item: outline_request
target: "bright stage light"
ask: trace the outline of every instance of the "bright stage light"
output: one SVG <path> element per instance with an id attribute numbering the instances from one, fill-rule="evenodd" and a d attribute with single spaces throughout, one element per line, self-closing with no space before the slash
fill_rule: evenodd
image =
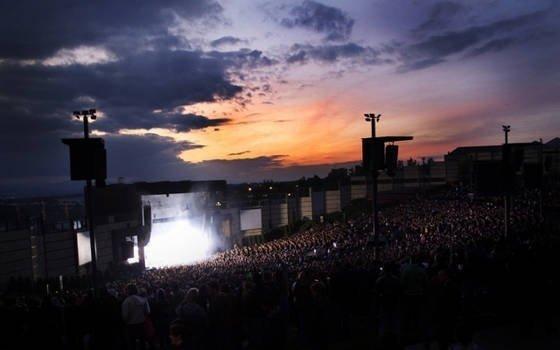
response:
<path id="1" fill-rule="evenodd" d="M 209 257 L 212 252 L 213 242 L 209 232 L 205 232 L 201 229 L 193 226 L 188 220 L 184 219 L 168 222 L 156 223 L 152 226 L 152 230 L 149 244 L 145 248 L 145 259 L 146 267 L 151 267 L 153 268 L 189 264 L 204 260 Z"/>

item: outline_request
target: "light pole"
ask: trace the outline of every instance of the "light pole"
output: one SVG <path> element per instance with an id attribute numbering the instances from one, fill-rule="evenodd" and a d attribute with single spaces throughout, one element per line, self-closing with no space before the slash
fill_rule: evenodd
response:
<path id="1" fill-rule="evenodd" d="M 541 137 L 539 140 L 539 170 L 538 174 L 539 183 L 538 181 L 539 193 L 539 222 L 541 226 L 544 221 L 543 208 L 543 204 L 544 182 L 544 166 L 543 145 L 543 141 Z"/>
<path id="2" fill-rule="evenodd" d="M 502 129 L 504 133 L 504 145 L 502 159 L 503 163 L 503 167 L 505 170 L 506 183 L 504 197 L 504 233 L 506 239 L 509 233 L 510 201 L 510 187 L 513 182 L 513 176 L 510 161 L 510 152 L 508 140 L 508 135 L 511 130 L 511 125 L 502 125 Z"/>
<path id="3" fill-rule="evenodd" d="M 505 143 L 507 146 L 508 142 L 508 135 L 511 130 L 511 126 L 509 125 L 502 125 L 502 129 L 504 133 L 505 139 Z"/>
<path id="4" fill-rule="evenodd" d="M 370 169 L 372 176 L 372 214 L 373 216 L 372 231 L 374 238 L 374 243 L 377 248 L 378 240 L 379 228 L 377 204 L 378 200 L 378 176 L 377 165 L 375 157 L 377 152 L 373 151 L 371 155 Z M 372 144 L 375 148 L 376 136 L 376 123 L 380 121 L 381 114 L 374 114 L 370 113 L 365 115 L 364 113 L 365 121 L 371 123 L 371 132 Z"/>
<path id="5" fill-rule="evenodd" d="M 385 159 L 385 143 L 389 142 L 408 141 L 413 140 L 413 136 L 390 136 L 376 137 L 376 123 L 380 121 L 381 114 L 364 114 L 366 122 L 371 123 L 371 138 L 366 138 L 362 139 L 362 154 L 364 169 L 369 167 L 372 177 L 372 215 L 373 217 L 372 230 L 375 248 L 374 253 L 377 259 L 379 240 L 379 236 L 378 199 L 378 171 L 387 169 L 387 165 Z M 397 148 L 392 151 L 395 162 L 397 158 Z"/>
<path id="6" fill-rule="evenodd" d="M 96 244 L 94 230 L 94 226 L 92 196 L 92 181 L 89 176 L 86 181 L 86 214 L 90 237 L 91 259 L 91 270 L 92 286 L 95 292 L 96 290 L 97 265 L 96 248 Z M 90 110 L 76 111 L 73 112 L 74 117 L 79 120 L 80 118 L 83 120 L 84 134 L 84 139 L 89 139 L 89 118 L 96 120 L 96 109 L 88 109 Z"/>

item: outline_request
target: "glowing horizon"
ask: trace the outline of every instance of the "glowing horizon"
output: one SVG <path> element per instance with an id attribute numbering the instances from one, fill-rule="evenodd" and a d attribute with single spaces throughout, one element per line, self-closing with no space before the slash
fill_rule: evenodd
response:
<path id="1" fill-rule="evenodd" d="M 361 159 L 361 138 L 370 136 L 369 125 L 363 121 L 363 113 L 380 113 L 384 116 L 378 126 L 378 135 L 413 135 L 414 141 L 401 144 L 400 159 L 430 157 L 439 158 L 458 147 L 502 143 L 501 124 L 512 125 L 511 142 L 547 141 L 559 136 L 560 76 L 556 57 L 560 54 L 559 4 L 547 0 L 494 2 L 382 0 L 378 1 L 300 0 L 269 1 L 265 0 L 201 0 L 195 1 L 150 2 L 140 7 L 105 2 L 92 6 L 21 6 L 14 2 L 14 15 L 1 23 L 5 50 L 0 50 L 0 95 L 6 113 L 0 120 L 0 139 L 3 163 L 15 165 L 0 170 L 0 195 L 52 193 L 71 186 L 66 176 L 67 158 L 58 140 L 80 134 L 80 123 L 70 114 L 74 109 L 97 108 L 100 118 L 90 125 L 93 136 L 102 136 L 106 142 L 109 179 L 124 177 L 131 181 L 222 178 L 230 182 L 295 179 L 304 176 L 326 176 L 329 167 L 345 167 Z M 77 16 L 84 22 L 96 23 L 103 17 L 102 26 L 81 26 L 69 33 L 61 22 Z M 106 15 L 122 12 L 126 7 L 127 17 Z M 40 23 L 29 24 L 29 18 L 41 19 Z"/>

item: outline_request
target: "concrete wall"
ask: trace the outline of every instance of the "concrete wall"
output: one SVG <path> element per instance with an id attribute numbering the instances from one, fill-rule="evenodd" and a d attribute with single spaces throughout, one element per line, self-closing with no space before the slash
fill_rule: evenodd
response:
<path id="1" fill-rule="evenodd" d="M 444 162 L 440 161 L 432 164 L 430 171 L 431 185 L 444 185 L 446 182 L 446 166 Z"/>
<path id="2" fill-rule="evenodd" d="M 288 205 L 287 208 L 288 220 L 288 224 L 292 224 L 300 220 L 300 208 L 299 206 L 300 202 L 299 198 L 293 197 L 288 197 L 287 201 Z"/>
<path id="3" fill-rule="evenodd" d="M 263 232 L 267 232 L 273 229 L 280 227 L 287 226 L 288 224 L 288 207 L 286 203 L 276 202 L 264 201 L 261 203 L 262 213 L 262 224 Z"/>
<path id="4" fill-rule="evenodd" d="M 243 235 L 244 238 L 249 237 L 255 236 L 259 236 L 262 235 L 262 230 L 258 229 L 250 229 L 252 230 L 248 230 L 242 231 Z"/>
<path id="5" fill-rule="evenodd" d="M 278 226 L 286 226 L 290 223 L 289 222 L 288 203 L 281 203 L 279 206 L 280 215 L 279 216 Z"/>
<path id="6" fill-rule="evenodd" d="M 359 199 L 363 198 L 367 198 L 367 186 L 366 177 L 364 176 L 353 176 L 351 179 L 351 188 L 350 192 L 351 194 L 350 196 L 351 200 Z"/>
<path id="7" fill-rule="evenodd" d="M 75 275 L 77 270 L 77 258 L 76 239 L 74 231 L 49 233 L 44 236 L 35 236 L 38 251 L 42 253 L 38 257 L 38 264 L 42 273 L 42 277 L 45 277 L 45 272 L 48 273 L 48 277 L 53 278 L 61 275 L 66 276 L 71 275 Z"/>
<path id="8" fill-rule="evenodd" d="M 408 165 L 397 169 L 395 176 L 389 176 L 384 172 L 380 172 L 378 178 L 378 192 L 404 191 L 423 188 L 445 184 L 447 174 L 457 174 L 456 164 L 452 164 L 440 161 L 432 163 L 429 167 L 420 165 Z M 369 198 L 371 194 L 371 188 L 369 183 L 367 183 L 365 176 L 353 176 L 351 179 L 351 187 L 350 191 L 352 200 L 360 198 Z"/>
<path id="9" fill-rule="evenodd" d="M 392 191 L 394 188 L 393 184 L 394 180 L 394 178 L 387 175 L 387 174 L 383 172 L 379 174 L 378 179 L 378 191 L 381 192 L 385 192 Z"/>
<path id="10" fill-rule="evenodd" d="M 97 267 L 100 272 L 106 270 L 113 261 L 114 253 L 113 247 L 114 235 L 140 235 L 141 231 L 141 222 L 138 220 L 132 220 L 128 221 L 124 221 L 99 225 L 95 229 L 97 253 Z M 119 246 L 114 248 L 120 248 Z"/>
<path id="11" fill-rule="evenodd" d="M 113 244 L 112 233 L 109 231 L 101 230 L 97 230 L 95 237 L 96 241 L 97 255 L 97 268 L 100 272 L 106 270 L 113 261 Z"/>
<path id="12" fill-rule="evenodd" d="M 225 220 L 226 224 L 229 224 L 230 236 L 223 237 L 225 245 L 231 247 L 235 244 L 240 244 L 242 238 L 240 214 L 241 210 L 238 208 L 229 208 L 225 209 L 221 209 L 219 212 L 222 220 Z"/>
<path id="13" fill-rule="evenodd" d="M 458 162 L 454 160 L 450 160 L 446 159 L 445 164 L 446 182 L 449 183 L 454 183 L 459 181 L 459 164 Z"/>
<path id="14" fill-rule="evenodd" d="M 342 211 L 341 210 L 341 191 L 339 190 L 332 190 L 330 191 L 326 191 L 325 194 L 325 201 L 326 213 L 328 214 L 338 212 Z"/>
<path id="15" fill-rule="evenodd" d="M 312 211 L 312 204 L 311 197 L 300 197 L 299 200 L 300 215 L 299 218 L 300 220 L 307 219 L 312 219 L 313 212 Z"/>
<path id="16" fill-rule="evenodd" d="M 346 185 L 341 185 L 340 188 L 340 194 L 341 208 L 344 208 L 351 203 L 351 186 L 352 185 L 348 184 Z"/>
<path id="17" fill-rule="evenodd" d="M 403 182 L 404 188 L 415 188 L 419 187 L 420 170 L 419 166 L 406 166 L 403 170 Z"/>
<path id="18" fill-rule="evenodd" d="M 33 278 L 32 254 L 31 247 L 30 230 L 19 230 L 15 231 L 0 232 L 0 283 L 7 283 L 10 277 L 18 277 Z"/>
<path id="19" fill-rule="evenodd" d="M 317 219 L 321 216 L 322 216 L 326 213 L 325 202 L 325 192 L 320 191 L 322 192 L 311 192 L 312 208 L 312 217 L 313 219 Z"/>

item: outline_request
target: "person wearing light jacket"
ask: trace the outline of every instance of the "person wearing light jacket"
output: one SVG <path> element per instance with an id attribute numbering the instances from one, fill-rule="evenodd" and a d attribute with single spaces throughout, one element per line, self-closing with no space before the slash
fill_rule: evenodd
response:
<path id="1" fill-rule="evenodd" d="M 145 349 L 145 321 L 150 312 L 150 308 L 147 299 L 139 295 L 137 288 L 134 284 L 127 285 L 127 297 L 122 304 L 122 318 L 126 328 L 126 337 L 128 349 L 136 349 L 136 343 L 138 342 L 141 349 Z"/>

